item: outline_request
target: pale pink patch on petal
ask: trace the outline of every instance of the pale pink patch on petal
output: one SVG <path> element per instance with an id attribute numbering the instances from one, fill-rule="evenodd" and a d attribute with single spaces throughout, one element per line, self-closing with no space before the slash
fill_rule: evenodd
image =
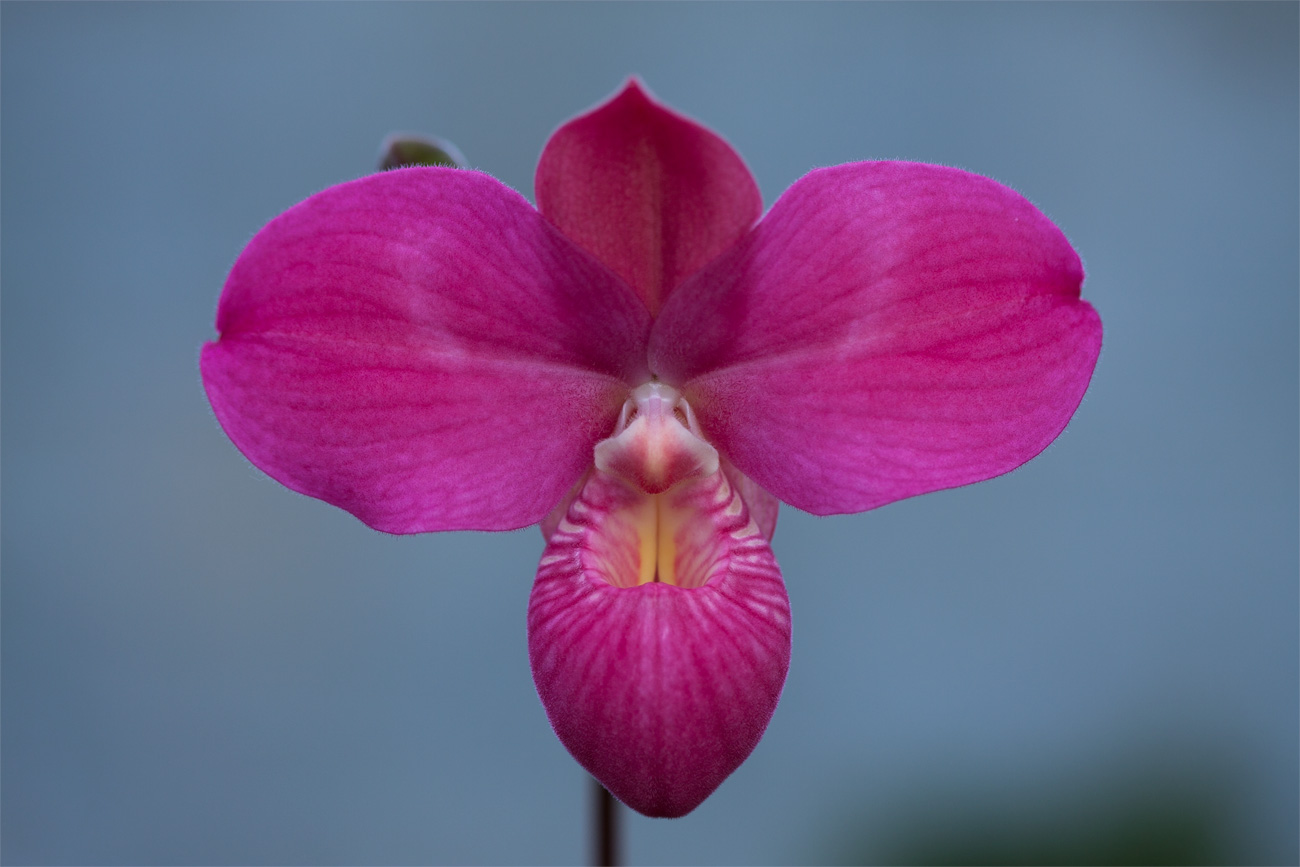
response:
<path id="1" fill-rule="evenodd" d="M 759 484 L 786 503 L 820 514 L 860 511 L 921 493 L 982 480 L 1014 469 L 1043 450 L 1064 428 L 1085 392 L 1100 349 L 1101 324 L 1094 310 L 1079 298 L 1083 272 L 1077 255 L 1059 230 L 1026 199 L 994 181 L 953 169 L 917 163 L 856 163 L 812 172 L 791 187 L 749 237 L 682 286 L 662 312 L 651 337 L 651 368 L 692 402 L 706 437 Z"/>
<path id="2" fill-rule="evenodd" d="M 538 208 L 570 237 L 592 252 L 634 287 L 652 313 L 684 278 L 739 239 L 761 215 L 762 199 L 754 180 L 736 152 L 712 131 L 657 104 L 634 79 L 618 95 L 595 109 L 565 124 L 550 138 L 539 161 L 534 184 Z"/>
<path id="3" fill-rule="evenodd" d="M 561 522 L 565 518 L 572 503 L 581 493 L 593 469 L 589 468 L 561 498 L 554 508 L 541 520 L 538 526 L 544 540 L 549 541 Z"/>
<path id="4" fill-rule="evenodd" d="M 721 468 L 736 491 L 747 505 L 750 514 L 765 538 L 772 540 L 779 513 L 780 501 L 744 474 L 724 457 L 721 461 Z"/>
<path id="5" fill-rule="evenodd" d="M 666 507 L 692 515 L 673 527 L 673 584 L 646 579 L 659 570 L 647 567 L 644 517 L 654 514 L 655 499 L 603 473 L 594 474 L 551 538 L 541 560 L 529 607 L 529 649 L 535 684 L 555 732 L 577 761 L 627 805 L 649 816 L 681 816 L 697 807 L 754 750 L 777 704 L 789 664 L 791 630 L 788 598 L 770 547 L 721 472 L 707 478 L 689 480 L 657 498 L 671 498 Z"/>
<path id="6" fill-rule="evenodd" d="M 399 533 L 452 529 L 511 529 L 539 522 L 590 464 L 593 445 L 610 431 L 630 383 L 645 380 L 644 347 L 650 320 L 643 306 L 620 279 L 558 232 L 517 194 L 486 175 L 457 169 L 415 168 L 378 174 L 325 190 L 275 219 L 250 242 L 228 277 L 218 312 L 219 340 L 205 346 L 200 366 L 217 420 L 250 461 L 290 488 L 345 508 L 376 529 Z"/>

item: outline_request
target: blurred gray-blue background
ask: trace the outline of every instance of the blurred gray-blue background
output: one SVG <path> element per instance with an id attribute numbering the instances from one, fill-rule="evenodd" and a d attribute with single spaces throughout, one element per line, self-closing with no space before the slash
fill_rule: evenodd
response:
<path id="1" fill-rule="evenodd" d="M 477 166 L 531 197 L 534 163 L 550 131 L 639 74 L 661 99 L 721 132 L 747 159 L 769 203 L 809 168 L 864 158 L 902 158 L 958 165 L 1017 187 L 1057 221 L 1081 252 L 1107 338 L 1091 389 L 1069 430 L 1042 456 L 1009 477 L 852 516 L 818 519 L 785 509 L 774 541 L 795 609 L 794 662 L 780 708 L 756 754 L 695 813 L 679 821 L 628 820 L 628 859 L 654 863 L 963 862 L 1296 862 L 1298 798 L 1297 332 L 1300 140 L 1296 4 L 696 5 L 5 4 L 2 29 L 3 859 L 10 863 L 562 863 L 586 859 L 587 780 L 551 733 L 529 678 L 523 615 L 542 540 L 537 532 L 387 537 L 261 476 L 230 445 L 211 416 L 196 369 L 225 274 L 244 244 L 268 219 L 317 190 L 371 171 L 382 137 L 398 129 L 451 138 Z"/>

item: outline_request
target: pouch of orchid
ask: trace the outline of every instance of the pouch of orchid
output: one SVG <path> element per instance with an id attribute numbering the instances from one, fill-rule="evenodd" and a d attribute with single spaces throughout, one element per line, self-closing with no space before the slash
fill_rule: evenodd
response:
<path id="1" fill-rule="evenodd" d="M 536 173 L 537 208 L 487 174 L 448 166 L 385 171 L 328 189 L 283 213 L 254 237 L 232 268 L 219 302 L 216 339 L 202 350 L 201 374 L 217 420 L 247 459 L 289 488 L 341 507 L 380 531 L 511 530 L 539 523 L 546 540 L 527 613 L 529 652 L 536 687 L 554 731 L 576 760 L 623 802 L 647 816 L 681 816 L 696 808 L 754 750 L 777 705 L 790 661 L 791 617 L 782 577 L 770 545 L 780 502 L 820 515 L 865 511 L 899 499 L 998 476 L 1036 456 L 1062 431 L 1083 397 L 1101 347 L 1101 320 L 1080 295 L 1083 267 L 1061 231 L 1021 195 L 991 180 L 951 168 L 906 162 L 861 162 L 810 171 L 764 214 L 756 184 L 738 155 L 718 135 L 660 105 L 634 80 L 609 101 L 560 127 L 545 146 Z"/>

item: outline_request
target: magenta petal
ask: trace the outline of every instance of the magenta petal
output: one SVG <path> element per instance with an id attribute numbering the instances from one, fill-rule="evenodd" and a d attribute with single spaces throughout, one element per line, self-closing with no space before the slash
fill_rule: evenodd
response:
<path id="1" fill-rule="evenodd" d="M 579 763 L 627 805 L 649 816 L 676 817 L 692 811 L 754 750 L 775 708 L 789 665 L 791 630 L 788 598 L 772 551 L 721 472 L 660 495 L 674 498 L 675 508 L 695 508 L 696 520 L 683 524 L 677 538 L 676 576 L 683 586 L 655 582 L 635 584 L 639 566 L 636 530 L 625 518 L 644 495 L 599 472 L 595 474 L 547 544 L 533 589 L 528 616 L 530 660 L 538 693 L 557 735 Z"/>
<path id="2" fill-rule="evenodd" d="M 321 192 L 275 219 L 254 238 L 234 266 L 222 294 L 217 323 L 221 339 L 205 346 L 200 366 L 216 416 L 232 440 L 252 462 L 291 488 L 342 507 L 377 529 L 398 533 L 451 529 L 509 529 L 539 521 L 590 464 L 593 445 L 611 430 L 630 381 L 644 380 L 644 348 L 650 317 L 624 283 L 561 235 L 518 195 L 486 175 L 454 169 L 416 168 L 374 175 Z"/>
<path id="3" fill-rule="evenodd" d="M 662 312 L 651 338 L 651 370 L 678 388 L 694 407 L 707 438 L 758 483 L 786 503 L 820 514 L 862 511 L 898 499 L 989 478 L 1015 468 L 1043 450 L 1063 430 L 1084 394 L 1100 350 L 1101 324 L 1093 308 L 1079 299 L 1083 273 L 1078 257 L 1058 228 L 1024 198 L 996 182 L 954 169 L 918 164 L 881 162 L 851 164 L 812 172 L 789 189 L 749 237 L 682 286 Z"/>
<path id="4" fill-rule="evenodd" d="M 590 112 L 566 123 L 550 138 L 539 161 L 534 184 L 538 208 L 561 229 L 628 281 L 654 313 L 680 281 L 739 239 L 762 214 L 761 194 L 748 170 L 733 149 L 712 131 L 659 105 L 633 80 L 615 97 Z"/>

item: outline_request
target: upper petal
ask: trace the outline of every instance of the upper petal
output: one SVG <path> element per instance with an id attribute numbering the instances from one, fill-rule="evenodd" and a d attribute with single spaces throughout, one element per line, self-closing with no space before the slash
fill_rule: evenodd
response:
<path id="1" fill-rule="evenodd" d="M 377 529 L 400 533 L 448 529 L 509 529 L 539 521 L 590 463 L 593 444 L 611 430 L 629 383 L 644 379 L 644 349 L 650 318 L 626 284 L 556 231 L 523 198 L 486 175 L 454 169 L 414 168 L 374 175 L 325 190 L 275 219 L 254 238 L 237 261 L 224 288 L 216 320 L 220 339 L 205 346 L 200 364 L 209 399 L 223 428 L 248 459 L 290 488 L 341 506 Z"/>
<path id="2" fill-rule="evenodd" d="M 658 311 L 667 295 L 687 276 L 739 239 L 762 214 L 762 198 L 752 177 L 735 150 L 709 129 L 670 111 L 651 99 L 634 79 L 613 99 L 562 126 L 548 141 L 536 169 L 535 188 L 538 208 L 569 236 L 598 257 L 633 286 L 653 314 Z"/>
<path id="3" fill-rule="evenodd" d="M 651 339 L 651 369 L 690 399 L 707 437 L 758 483 L 785 502 L 818 514 L 859 511 L 918 494 L 977 481 L 1009 471 L 1035 456 L 1062 431 L 1084 394 L 1100 350 L 1101 324 L 1094 310 L 1079 298 L 1083 272 L 1077 255 L 1058 228 L 1023 197 L 994 181 L 958 170 L 921 164 L 883 162 L 851 164 L 812 172 L 793 185 L 749 237 L 684 285 L 660 314 Z"/>

